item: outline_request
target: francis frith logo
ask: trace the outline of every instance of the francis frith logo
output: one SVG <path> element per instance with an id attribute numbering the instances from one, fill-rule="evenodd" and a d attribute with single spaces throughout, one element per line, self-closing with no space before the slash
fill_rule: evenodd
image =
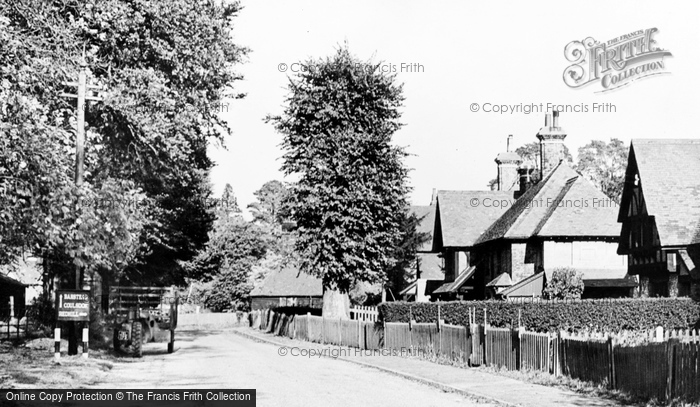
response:
<path id="1" fill-rule="evenodd" d="M 668 73 L 665 69 L 664 57 L 672 56 L 671 52 L 658 48 L 654 35 L 659 32 L 657 28 L 643 29 L 614 38 L 605 42 L 601 42 L 589 37 L 581 41 L 573 41 L 565 46 L 565 56 L 572 64 L 565 69 L 563 76 L 565 84 L 572 88 L 579 88 L 599 81 L 602 88 L 599 92 L 604 92 L 620 88 L 642 78 Z"/>

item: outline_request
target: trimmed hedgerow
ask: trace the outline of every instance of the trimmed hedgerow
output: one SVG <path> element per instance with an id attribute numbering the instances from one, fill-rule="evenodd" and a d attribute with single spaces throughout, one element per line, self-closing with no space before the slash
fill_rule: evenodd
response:
<path id="1" fill-rule="evenodd" d="M 520 309 L 522 325 L 531 331 L 544 332 L 593 330 L 615 332 L 622 330 L 649 330 L 659 326 L 669 329 L 700 328 L 700 304 L 688 298 L 655 298 L 651 299 L 624 299 L 561 301 L 549 301 L 518 303 L 494 300 L 484 301 L 460 301 L 435 303 L 389 302 L 380 304 L 379 311 L 380 319 L 386 322 L 407 322 L 412 318 L 416 323 L 437 321 L 439 303 L 441 317 L 447 324 L 465 325 L 469 323 L 469 311 L 476 308 L 476 323 L 483 323 L 485 308 L 489 325 L 496 327 L 514 327 L 518 325 L 518 314 Z"/>

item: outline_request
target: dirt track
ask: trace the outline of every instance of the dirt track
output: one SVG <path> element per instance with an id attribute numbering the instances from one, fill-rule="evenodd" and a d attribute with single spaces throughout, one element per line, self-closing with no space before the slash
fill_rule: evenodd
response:
<path id="1" fill-rule="evenodd" d="M 228 332 L 191 332 L 178 332 L 176 352 L 170 355 L 166 353 L 166 344 L 149 344 L 144 351 L 144 359 L 135 363 L 117 363 L 105 382 L 89 387 L 114 388 L 196 388 L 257 389 L 257 406 L 383 406 L 464 406 L 481 405 L 456 394 L 446 393 L 435 388 L 393 376 L 376 370 L 337 360 L 327 358 L 294 356 L 280 356 L 276 346 L 256 342 Z"/>

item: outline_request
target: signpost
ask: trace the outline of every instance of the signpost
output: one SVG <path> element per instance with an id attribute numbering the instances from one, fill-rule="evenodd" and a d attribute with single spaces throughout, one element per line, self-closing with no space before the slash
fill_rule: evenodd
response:
<path id="1" fill-rule="evenodd" d="M 57 314 L 57 321 L 71 321 L 72 325 L 78 322 L 89 322 L 90 310 L 90 290 L 56 290 L 56 302 L 55 307 Z M 88 329 L 84 327 L 82 336 L 83 344 L 83 357 L 87 358 L 88 352 Z M 55 356 L 57 360 L 60 356 L 60 328 L 56 328 L 55 337 L 56 344 L 55 347 Z"/>
<path id="2" fill-rule="evenodd" d="M 57 290 L 56 295 L 56 299 L 57 321 L 89 321 L 90 303 L 90 290 Z"/>

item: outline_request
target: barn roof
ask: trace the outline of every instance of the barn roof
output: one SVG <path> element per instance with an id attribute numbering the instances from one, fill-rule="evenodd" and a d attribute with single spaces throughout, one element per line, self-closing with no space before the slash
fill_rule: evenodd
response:
<path id="1" fill-rule="evenodd" d="M 642 193 L 648 214 L 654 217 L 662 246 L 678 246 L 700 243 L 700 173 L 700 139 L 671 139 L 667 140 L 633 139 L 630 148 L 628 171 L 636 164 L 639 176 Z M 629 192 L 626 184 L 623 196 L 623 204 Z M 622 221 L 623 214 L 621 212 L 617 220 Z"/>
<path id="2" fill-rule="evenodd" d="M 618 238 L 621 226 L 617 223 L 617 205 L 604 194 L 562 161 L 541 181 L 529 189 L 479 237 L 477 244 L 502 238 L 509 239 L 527 239 L 533 236 L 548 237 L 591 237 Z"/>
<path id="3" fill-rule="evenodd" d="M 436 235 L 433 241 L 433 252 L 439 252 L 444 247 L 467 248 L 473 246 L 481 234 L 504 213 L 507 207 L 514 201 L 513 192 L 505 191 L 438 191 L 437 197 L 436 220 Z"/>
<path id="4" fill-rule="evenodd" d="M 296 268 L 292 267 L 286 267 L 279 271 L 271 271 L 262 284 L 251 292 L 250 297 L 318 297 L 323 296 L 323 292 L 322 281 L 318 278 L 302 272 Z"/>

